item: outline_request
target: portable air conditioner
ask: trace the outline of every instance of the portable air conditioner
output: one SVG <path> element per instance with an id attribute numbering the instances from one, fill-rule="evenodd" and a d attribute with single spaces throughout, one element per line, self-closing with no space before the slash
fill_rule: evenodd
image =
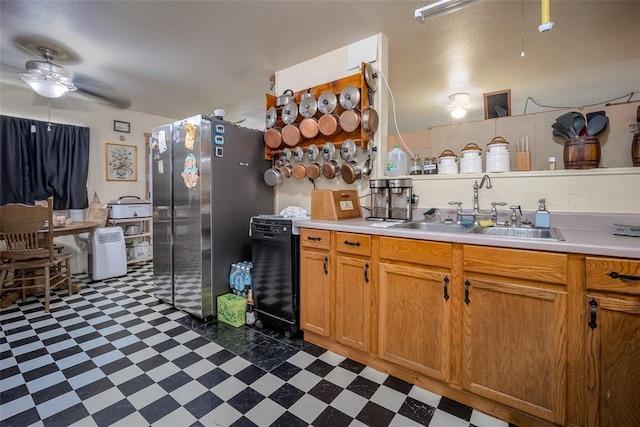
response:
<path id="1" fill-rule="evenodd" d="M 104 228 L 98 228 L 93 231 L 91 241 L 91 247 L 90 268 L 93 281 L 121 276 L 127 274 L 127 265 L 125 241 L 123 231 L 121 227 L 108 227 Z"/>

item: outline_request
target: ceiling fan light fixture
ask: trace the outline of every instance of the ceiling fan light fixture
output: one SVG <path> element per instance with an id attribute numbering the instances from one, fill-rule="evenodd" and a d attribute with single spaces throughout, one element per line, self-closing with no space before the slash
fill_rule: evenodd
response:
<path id="1" fill-rule="evenodd" d="M 26 63 L 26 72 L 19 74 L 20 79 L 27 83 L 35 92 L 44 97 L 51 98 L 57 98 L 69 91 L 77 91 L 76 85 L 67 77 L 66 72 L 62 67 L 47 61 L 39 61 L 33 60 Z"/>
<path id="2" fill-rule="evenodd" d="M 470 95 L 467 93 L 455 93 L 449 96 L 450 102 L 447 108 L 449 109 L 452 117 L 456 119 L 460 119 L 464 117 L 467 113 L 467 109 L 470 108 Z"/>

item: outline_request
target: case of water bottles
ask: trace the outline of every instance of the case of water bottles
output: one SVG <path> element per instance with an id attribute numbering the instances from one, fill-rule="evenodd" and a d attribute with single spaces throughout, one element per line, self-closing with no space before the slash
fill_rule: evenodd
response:
<path id="1" fill-rule="evenodd" d="M 229 279 L 229 285 L 232 293 L 243 298 L 247 298 L 249 289 L 253 289 L 253 266 L 252 262 L 246 261 L 242 261 L 232 264 Z"/>

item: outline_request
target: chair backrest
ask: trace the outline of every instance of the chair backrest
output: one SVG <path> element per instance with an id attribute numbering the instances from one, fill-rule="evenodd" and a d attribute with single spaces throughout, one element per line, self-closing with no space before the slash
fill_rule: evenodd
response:
<path id="1" fill-rule="evenodd" d="M 3 259 L 54 258 L 52 249 L 53 243 L 53 197 L 49 197 L 46 202 L 46 206 L 41 205 L 9 204 L 0 206 L 0 237 L 4 242 L 5 249 L 0 253 Z"/>

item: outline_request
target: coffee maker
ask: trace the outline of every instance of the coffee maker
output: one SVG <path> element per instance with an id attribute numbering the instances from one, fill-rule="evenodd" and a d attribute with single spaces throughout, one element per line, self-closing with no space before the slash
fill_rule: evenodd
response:
<path id="1" fill-rule="evenodd" d="M 412 219 L 412 207 L 413 196 L 412 189 L 412 181 L 409 177 L 402 179 L 392 179 L 388 180 L 389 200 L 389 220 L 408 221 Z"/>
<path id="2" fill-rule="evenodd" d="M 369 183 L 371 194 L 371 215 L 365 219 L 376 221 L 383 221 L 389 218 L 390 199 L 389 195 L 388 180 L 382 179 L 371 179 Z"/>

